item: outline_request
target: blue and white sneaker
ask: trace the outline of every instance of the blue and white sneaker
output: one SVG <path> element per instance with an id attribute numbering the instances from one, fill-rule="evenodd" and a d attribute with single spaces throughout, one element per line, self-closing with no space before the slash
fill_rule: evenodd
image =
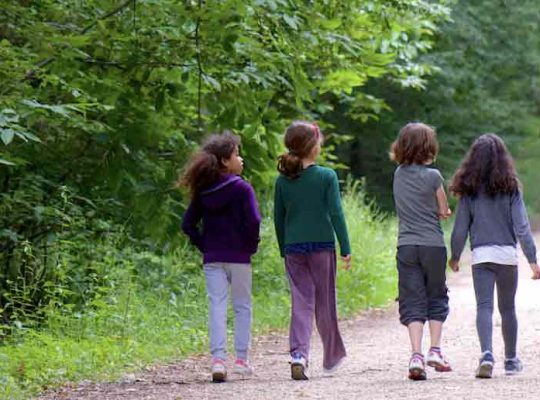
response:
<path id="1" fill-rule="evenodd" d="M 476 371 L 476 378 L 487 379 L 492 378 L 493 369 L 495 361 L 492 352 L 488 350 L 483 353 L 479 361 L 479 365 Z"/>
<path id="2" fill-rule="evenodd" d="M 294 380 L 308 380 L 306 373 L 308 368 L 308 364 L 307 360 L 303 357 L 301 353 L 297 352 L 293 352 L 290 364 L 291 364 L 291 378 Z"/>
<path id="3" fill-rule="evenodd" d="M 506 376 L 507 375 L 515 375 L 520 373 L 523 369 L 523 365 L 519 358 L 515 357 L 516 358 L 509 359 L 505 359 L 504 366 Z"/>

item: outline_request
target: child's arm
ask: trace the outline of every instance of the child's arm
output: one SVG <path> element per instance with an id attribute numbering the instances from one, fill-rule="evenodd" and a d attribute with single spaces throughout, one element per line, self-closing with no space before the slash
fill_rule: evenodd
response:
<path id="1" fill-rule="evenodd" d="M 274 224 L 276 235 L 278 242 L 281 257 L 285 256 L 284 250 L 285 222 L 285 208 L 282 199 L 278 181 L 276 182 L 274 190 Z"/>
<path id="2" fill-rule="evenodd" d="M 537 263 L 535 242 L 532 235 L 526 209 L 523 200 L 521 192 L 519 192 L 511 196 L 511 208 L 513 225 L 515 233 L 520 243 L 522 249 L 530 265 L 533 274 L 532 279 L 540 279 L 540 269 Z"/>
<path id="3" fill-rule="evenodd" d="M 184 215 L 181 228 L 185 234 L 189 237 L 192 244 L 202 251 L 202 236 L 199 230 L 198 225 L 202 217 L 202 212 L 199 204 L 195 199 L 190 204 Z"/>
<path id="4" fill-rule="evenodd" d="M 329 190 L 327 199 L 330 218 L 340 246 L 341 256 L 345 264 L 345 269 L 349 269 L 351 261 L 351 252 L 349 240 L 346 223 L 343 212 L 342 207 L 338 181 L 336 171 L 330 171 L 332 172 Z"/>
<path id="5" fill-rule="evenodd" d="M 440 185 L 436 192 L 436 196 L 438 207 L 438 214 L 440 219 L 446 219 L 451 216 L 452 212 L 449 208 L 446 194 L 445 193 L 443 185 Z"/>
<path id="6" fill-rule="evenodd" d="M 255 193 L 251 185 L 244 181 L 242 181 L 245 186 L 245 191 L 243 194 L 242 205 L 244 234 L 248 241 L 251 251 L 253 255 L 257 250 L 260 239 L 259 235 L 260 231 L 261 216 L 259 210 Z"/>
<path id="7" fill-rule="evenodd" d="M 459 270 L 459 260 L 465 245 L 469 231 L 471 220 L 470 207 L 468 198 L 462 198 L 458 202 L 456 217 L 451 237 L 451 257 L 449 261 L 449 265 L 452 270 L 457 271 Z"/>

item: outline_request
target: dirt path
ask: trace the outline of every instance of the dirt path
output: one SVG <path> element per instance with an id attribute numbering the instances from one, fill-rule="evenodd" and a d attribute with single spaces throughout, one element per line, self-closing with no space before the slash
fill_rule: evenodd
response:
<path id="1" fill-rule="evenodd" d="M 498 315 L 494 320 L 494 350 L 497 361 L 494 380 L 479 380 L 474 378 L 479 348 L 475 328 L 475 307 L 469 266 L 464 266 L 459 274 L 449 277 L 451 313 L 445 328 L 443 346 L 454 368 L 454 372 L 441 374 L 428 370 L 428 381 L 412 382 L 405 377 L 409 348 L 406 330 L 398 324 L 397 311 L 395 306 L 383 312 L 368 312 L 350 321 L 342 321 L 342 330 L 349 355 L 347 361 L 334 377 L 322 376 L 320 342 L 314 334 L 310 380 L 303 382 L 290 381 L 286 336 L 276 335 L 257 339 L 252 352 L 252 361 L 256 370 L 254 377 L 248 380 L 232 380 L 223 384 L 213 384 L 208 381 L 209 357 L 195 357 L 177 364 L 156 367 L 125 379 L 119 383 L 83 383 L 78 386 L 46 395 L 41 399 L 153 399 L 165 400 L 210 399 L 373 399 L 496 399 L 529 399 L 538 398 L 540 391 L 540 282 L 531 280 L 527 264 L 522 260 L 517 302 L 519 326 L 518 352 L 526 368 L 520 376 L 505 377 L 502 369 L 503 349 Z"/>

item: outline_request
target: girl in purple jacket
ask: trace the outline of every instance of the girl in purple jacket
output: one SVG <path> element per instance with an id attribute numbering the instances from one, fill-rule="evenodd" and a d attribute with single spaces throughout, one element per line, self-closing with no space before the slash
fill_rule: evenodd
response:
<path id="1" fill-rule="evenodd" d="M 180 181 L 181 185 L 189 188 L 192 198 L 189 206 L 183 218 L 182 229 L 189 237 L 192 244 L 196 246 L 202 253 L 209 307 L 209 325 L 210 347 L 212 358 L 212 382 L 222 382 L 226 380 L 227 374 L 225 363 L 227 358 L 226 347 L 228 290 L 230 285 L 235 316 L 235 334 L 234 341 L 236 356 L 233 372 L 246 376 L 252 374 L 252 369 L 248 362 L 248 353 L 250 338 L 252 309 L 251 302 L 251 284 L 252 280 L 251 257 L 257 250 L 261 217 L 253 188 L 239 176 L 243 169 L 243 161 L 239 154 L 240 138 L 226 131 L 222 134 L 211 135 L 204 143 L 201 149 L 191 158 Z"/>

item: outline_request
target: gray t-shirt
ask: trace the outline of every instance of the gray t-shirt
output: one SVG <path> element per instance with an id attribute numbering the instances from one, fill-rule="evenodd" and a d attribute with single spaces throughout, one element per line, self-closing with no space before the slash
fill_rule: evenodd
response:
<path id="1" fill-rule="evenodd" d="M 398 246 L 407 245 L 413 245 L 445 247 L 443 234 L 439 220 L 436 192 L 443 183 L 443 177 L 437 169 L 423 165 L 399 165 L 394 173 L 393 190 L 394 199 L 399 222 Z"/>

